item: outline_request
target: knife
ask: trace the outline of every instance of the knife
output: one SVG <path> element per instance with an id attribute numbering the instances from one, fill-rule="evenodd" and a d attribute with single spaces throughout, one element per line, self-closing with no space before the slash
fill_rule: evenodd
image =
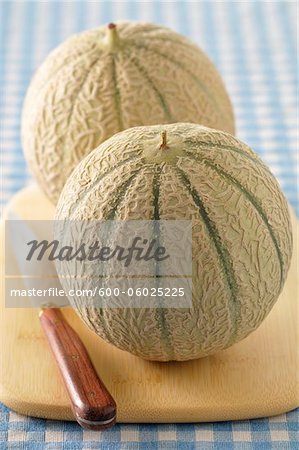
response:
<path id="1" fill-rule="evenodd" d="M 86 349 L 74 329 L 70 326 L 57 306 L 54 302 L 42 304 L 39 315 L 40 322 L 53 354 L 61 376 L 67 391 L 76 420 L 84 428 L 95 430 L 102 430 L 112 427 L 116 421 L 116 404 L 113 398 L 98 375 L 94 367 Z M 26 261 L 28 250 L 27 243 L 35 240 L 41 241 L 29 222 L 23 220 L 11 212 L 6 223 L 6 243 L 8 239 L 19 271 L 22 276 L 26 289 L 31 289 L 36 286 L 35 281 L 42 280 L 44 288 L 56 286 L 62 290 L 54 264 L 45 257 L 40 261 L 34 263 Z M 65 306 L 66 302 L 62 305 L 60 297 L 58 306 Z M 38 306 L 33 303 L 33 307 Z"/>

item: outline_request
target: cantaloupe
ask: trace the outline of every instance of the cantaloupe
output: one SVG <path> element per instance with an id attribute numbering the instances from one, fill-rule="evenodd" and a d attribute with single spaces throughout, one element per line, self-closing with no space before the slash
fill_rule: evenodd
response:
<path id="1" fill-rule="evenodd" d="M 22 140 L 26 158 L 32 171 L 44 192 L 55 204 L 67 178 L 79 161 L 102 142 L 117 132 L 134 126 L 187 121 L 234 133 L 234 119 L 230 100 L 220 76 L 215 67 L 202 50 L 186 38 L 162 26 L 147 23 L 133 22 L 123 22 L 87 31 L 69 38 L 50 54 L 36 73 L 29 88 L 25 101 L 22 119 Z"/>
<path id="2" fill-rule="evenodd" d="M 105 340 L 122 349 L 149 360 L 187 360 L 212 354 L 241 340 L 258 327 L 270 311 L 283 288 L 291 258 L 292 236 L 288 206 L 275 178 L 265 164 L 249 147 L 227 133 L 192 124 L 187 123 L 133 128 L 117 134 L 98 147 L 79 164 L 65 185 L 58 204 L 56 219 L 84 220 L 105 219 L 115 220 L 192 219 L 192 235 L 193 289 L 192 308 L 186 309 L 132 309 L 87 308 L 84 297 L 73 297 L 69 299 L 86 324 Z M 70 273 L 68 263 L 64 261 L 61 275 Z M 72 287 L 69 280 L 61 278 L 65 289 Z"/>

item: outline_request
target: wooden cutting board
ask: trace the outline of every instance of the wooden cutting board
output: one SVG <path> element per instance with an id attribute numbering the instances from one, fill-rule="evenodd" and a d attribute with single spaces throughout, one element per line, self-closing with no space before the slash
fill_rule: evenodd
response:
<path id="1" fill-rule="evenodd" d="M 298 287 L 296 277 L 296 259 L 294 255 L 287 282 L 283 292 L 275 306 L 261 327 L 246 339 L 230 348 L 210 357 L 183 363 L 162 363 L 148 362 L 117 349 L 103 341 L 87 328 L 71 309 L 63 309 L 68 321 L 80 335 L 88 350 L 98 372 L 118 404 L 118 422 L 191 422 L 233 420 L 275 415 L 291 410 L 299 405 L 298 394 L 298 322 L 297 309 Z M 45 418 L 73 420 L 73 416 L 66 393 L 38 321 L 38 310 L 34 308 L 18 309 L 5 308 L 2 285 L 0 316 L 0 401 L 19 413 Z M 13 198 L 6 211 L 13 211 L 25 219 L 49 219 L 53 217 L 54 209 L 36 186 L 23 189 Z M 294 232 L 297 227 L 296 217 L 292 214 Z M 0 257 L 3 275 L 3 250 Z"/>

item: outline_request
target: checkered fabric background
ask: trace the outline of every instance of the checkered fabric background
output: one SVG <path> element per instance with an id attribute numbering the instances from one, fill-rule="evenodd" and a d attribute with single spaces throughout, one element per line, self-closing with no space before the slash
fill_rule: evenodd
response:
<path id="1" fill-rule="evenodd" d="M 15 2 L 0 2 L 1 18 L 0 80 L 2 197 L 0 203 L 4 206 L 12 195 L 31 180 L 23 157 L 20 139 L 20 117 L 23 99 L 30 79 L 34 71 L 50 50 L 71 34 L 101 24 L 120 19 L 145 20 L 164 24 L 189 37 L 199 44 L 208 53 L 219 69 L 225 81 L 235 108 L 238 136 L 258 152 L 277 177 L 287 198 L 298 214 L 299 208 L 297 193 L 296 146 L 297 94 L 296 2 L 173 2 L 169 1 L 135 2 L 131 1 L 109 2 L 59 2 Z M 75 423 L 66 423 L 25 418 L 9 410 L 4 406 L 0 406 L 0 449 L 96 449 L 219 449 L 298 449 L 298 410 L 273 418 L 247 421 L 206 424 L 166 425 L 117 425 L 114 429 L 100 433 L 84 431 Z"/>

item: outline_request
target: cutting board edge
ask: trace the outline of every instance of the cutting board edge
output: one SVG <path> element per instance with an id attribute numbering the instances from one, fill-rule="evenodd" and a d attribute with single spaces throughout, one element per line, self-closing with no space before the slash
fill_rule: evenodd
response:
<path id="1" fill-rule="evenodd" d="M 186 409 L 161 413 L 161 410 L 148 410 L 146 415 L 143 410 L 139 413 L 137 409 L 134 414 L 129 417 L 125 415 L 121 414 L 117 417 L 117 423 L 199 423 L 216 422 L 254 419 L 277 416 L 291 411 L 299 407 L 299 399 L 291 396 L 288 402 L 282 406 L 281 404 L 274 407 L 273 404 L 268 408 L 263 405 L 258 409 L 255 404 L 256 411 L 254 414 L 242 413 L 237 409 L 228 413 L 223 413 L 223 406 L 219 405 L 219 412 L 217 409 L 212 412 L 205 414 L 205 417 L 199 417 L 197 411 L 192 409 L 186 412 Z M 0 402 L 10 409 L 18 414 L 38 418 L 49 420 L 53 420 L 74 421 L 75 419 L 71 409 L 67 406 L 55 406 L 55 411 L 49 410 L 49 405 L 41 404 L 39 405 L 35 403 L 36 412 L 32 413 L 32 404 L 26 400 L 14 399 L 7 390 L 5 395 L 4 393 L 5 389 L 0 384 Z M 247 407 L 252 410 L 252 406 L 248 405 Z M 142 418 L 138 415 L 142 413 Z M 185 416 L 183 420 L 181 416 Z"/>

